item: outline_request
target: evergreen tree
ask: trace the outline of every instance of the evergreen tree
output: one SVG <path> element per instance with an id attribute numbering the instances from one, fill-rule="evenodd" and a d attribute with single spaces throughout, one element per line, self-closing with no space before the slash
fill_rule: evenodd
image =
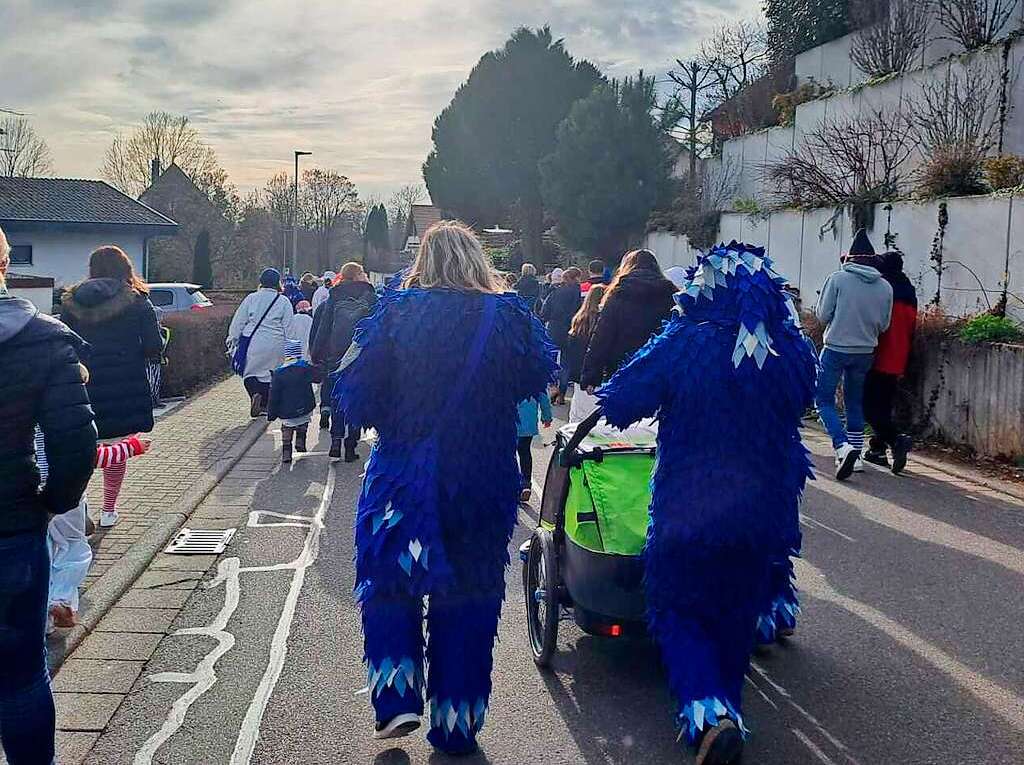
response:
<path id="1" fill-rule="evenodd" d="M 197 238 L 194 250 L 192 281 L 196 284 L 206 287 L 210 287 L 213 280 L 210 246 L 210 237 L 208 231 L 204 229 Z"/>
<path id="2" fill-rule="evenodd" d="M 849 10 L 850 0 L 764 0 L 764 13 L 768 23 L 769 46 L 774 59 L 780 60 L 800 53 L 843 36 L 849 31 Z"/>
<path id="3" fill-rule="evenodd" d="M 548 27 L 539 30 L 517 29 L 501 50 L 489 52 L 481 58 L 450 103 L 434 122 L 433 148 L 424 165 L 424 178 L 434 203 L 470 223 L 487 224 L 512 219 L 521 227 L 525 256 L 533 261 L 540 254 L 544 217 L 538 162 L 554 149 L 556 130 L 576 101 L 587 96 L 603 78 L 591 63 L 574 61 L 560 40 L 554 40 Z"/>
<path id="4" fill-rule="evenodd" d="M 385 270 L 387 256 L 391 250 L 388 222 L 386 209 L 382 203 L 371 208 L 367 219 L 364 236 L 364 266 L 369 270 L 381 272 Z"/>
<path id="5" fill-rule="evenodd" d="M 665 136 L 653 112 L 656 101 L 654 77 L 639 76 L 598 88 L 587 98 L 576 103 L 559 129 L 556 150 L 541 163 L 545 204 L 557 220 L 559 231 L 571 246 L 613 262 L 621 255 L 631 241 L 642 234 L 650 213 L 668 195 L 670 163 Z"/>

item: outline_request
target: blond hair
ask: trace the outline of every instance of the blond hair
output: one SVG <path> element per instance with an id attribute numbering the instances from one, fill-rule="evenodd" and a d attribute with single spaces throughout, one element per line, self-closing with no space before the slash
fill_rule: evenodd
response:
<path id="1" fill-rule="evenodd" d="M 505 290 L 483 252 L 482 246 L 472 229 L 458 221 L 445 220 L 432 225 L 426 232 L 420 244 L 417 256 L 403 283 L 403 287 L 440 288 L 489 293 L 499 293 Z"/>
<path id="2" fill-rule="evenodd" d="M 582 305 L 572 319 L 569 334 L 575 337 L 589 338 L 592 334 L 598 318 L 600 306 L 605 290 L 605 285 L 593 285 L 588 291 Z"/>
<path id="3" fill-rule="evenodd" d="M 6 273 L 9 263 L 9 256 L 10 248 L 4 232 L 0 227 L 0 288 L 6 288 Z"/>
<path id="4" fill-rule="evenodd" d="M 352 261 L 344 264 L 339 272 L 340 280 L 345 281 L 349 281 L 360 280 L 360 278 L 365 276 L 365 271 L 363 267 L 360 263 Z"/>

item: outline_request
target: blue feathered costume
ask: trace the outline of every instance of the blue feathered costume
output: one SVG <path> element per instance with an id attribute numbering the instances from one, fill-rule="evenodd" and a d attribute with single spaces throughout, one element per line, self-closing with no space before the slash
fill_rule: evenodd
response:
<path id="1" fill-rule="evenodd" d="M 800 418 L 813 399 L 815 359 L 800 331 L 796 312 L 763 250 L 734 242 L 699 257 L 677 299 L 680 309 L 658 336 L 645 346 L 598 393 L 608 422 L 621 427 L 659 413 L 658 462 L 652 481 L 651 518 L 645 552 L 645 586 L 650 630 L 660 647 L 679 712 L 678 723 L 689 744 L 697 745 L 703 732 L 728 716 L 744 731 L 741 714 L 741 691 L 751 652 L 757 640 L 772 641 L 778 628 L 792 628 L 798 611 L 790 558 L 800 550 L 798 504 L 811 464 L 799 434 Z"/>
<path id="2" fill-rule="evenodd" d="M 434 746 L 449 752 L 472 751 L 488 706 L 493 646 L 503 598 L 508 546 L 517 516 L 520 479 L 516 458 L 518 402 L 544 392 L 556 373 L 555 351 L 541 323 L 516 296 L 457 292 L 451 289 L 389 289 L 373 314 L 358 326 L 353 347 L 343 360 L 333 393 L 347 420 L 377 431 L 379 436 L 368 463 L 356 519 L 356 588 L 362 611 L 369 691 L 380 723 L 407 712 L 422 714 L 424 687 L 429 701 L 431 729 L 427 737 Z M 430 596 L 426 614 L 428 641 L 423 645 L 424 596 Z M 424 650 L 430 674 L 424 675 Z"/>

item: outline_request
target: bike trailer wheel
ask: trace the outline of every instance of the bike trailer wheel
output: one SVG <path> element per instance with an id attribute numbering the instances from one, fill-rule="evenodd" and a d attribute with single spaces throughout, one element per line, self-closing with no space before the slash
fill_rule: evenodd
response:
<path id="1" fill-rule="evenodd" d="M 539 527 L 534 533 L 524 568 L 524 589 L 528 631 L 533 659 L 539 668 L 547 668 L 556 649 L 560 607 L 558 595 L 559 585 L 558 563 L 552 533 Z"/>

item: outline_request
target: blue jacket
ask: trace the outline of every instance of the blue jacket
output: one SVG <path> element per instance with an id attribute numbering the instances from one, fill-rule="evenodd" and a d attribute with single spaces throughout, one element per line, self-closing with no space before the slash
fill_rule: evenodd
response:
<path id="1" fill-rule="evenodd" d="M 529 436 L 535 436 L 539 435 L 538 416 L 544 422 L 551 422 L 553 417 L 551 403 L 546 393 L 520 402 L 518 406 L 518 436 L 521 438 Z"/>
<path id="2" fill-rule="evenodd" d="M 267 413 L 268 421 L 272 421 L 278 418 L 287 419 L 302 417 L 312 412 L 316 406 L 312 385 L 317 370 L 307 362 L 301 360 L 288 362 L 272 371 L 270 394 Z"/>

